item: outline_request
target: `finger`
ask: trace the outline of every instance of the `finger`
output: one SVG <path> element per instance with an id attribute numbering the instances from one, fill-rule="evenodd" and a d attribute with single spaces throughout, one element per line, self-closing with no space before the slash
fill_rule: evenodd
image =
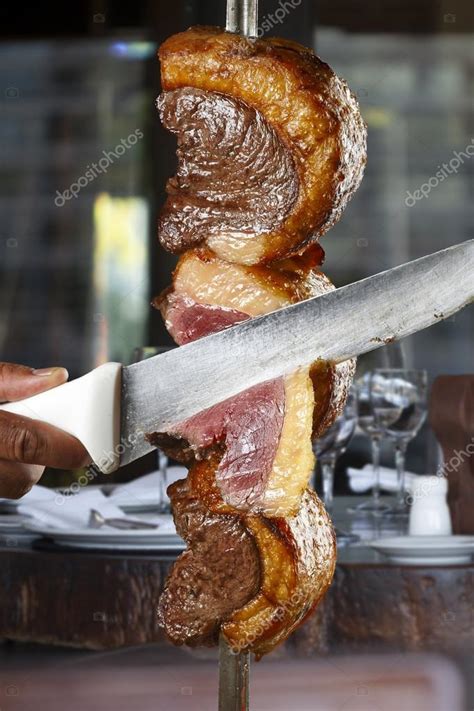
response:
<path id="1" fill-rule="evenodd" d="M 36 464 L 58 468 L 71 469 L 79 468 L 90 464 L 91 459 L 88 453 L 79 440 L 57 428 L 42 422 L 10 413 L 0 411 L 0 459 L 29 464 Z"/>
<path id="2" fill-rule="evenodd" d="M 68 378 L 68 373 L 66 369 L 59 367 L 55 367 L 40 369 L 35 369 L 21 365 L 0 362 L 0 402 L 9 402 L 19 400 L 39 393 L 50 389 L 66 382 Z"/>
<path id="3" fill-rule="evenodd" d="M 25 495 L 40 478 L 44 471 L 44 467 L 36 465 L 30 465 L 17 462 L 11 462 L 0 459 L 0 498 L 18 499 Z"/>

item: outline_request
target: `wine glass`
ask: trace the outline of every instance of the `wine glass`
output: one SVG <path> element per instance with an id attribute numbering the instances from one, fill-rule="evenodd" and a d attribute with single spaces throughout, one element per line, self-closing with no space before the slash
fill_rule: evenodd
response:
<path id="1" fill-rule="evenodd" d="M 399 369 L 404 369 L 410 366 L 409 359 L 406 352 L 406 343 L 397 341 L 387 344 L 357 357 L 357 368 L 356 381 L 378 369 L 388 369 L 392 368 Z"/>
<path id="2" fill-rule="evenodd" d="M 159 513 L 165 513 L 169 512 L 169 504 L 166 497 L 167 479 L 168 457 L 157 447 L 157 454 L 159 478 L 158 509 Z M 169 351 L 173 347 L 161 347 L 147 346 L 145 347 L 138 347 L 134 349 L 132 362 L 139 362 L 159 354 Z"/>
<path id="3" fill-rule="evenodd" d="M 345 451 L 354 433 L 357 421 L 357 398 L 355 390 L 351 389 L 349 393 L 345 407 L 342 413 L 320 438 L 313 442 L 313 450 L 317 460 L 320 464 L 322 477 L 323 500 L 327 510 L 331 512 L 333 503 L 334 477 L 335 466 L 337 458 Z"/>
<path id="4" fill-rule="evenodd" d="M 371 443 L 372 461 L 372 466 L 374 478 L 374 484 L 372 490 L 372 498 L 355 506 L 347 507 L 350 513 L 370 513 L 384 514 L 389 510 L 389 506 L 381 502 L 380 497 L 380 459 L 381 443 L 384 433 L 378 422 L 376 421 L 372 406 L 370 395 L 370 390 L 371 374 L 367 373 L 356 382 L 357 394 L 357 403 L 358 425 L 361 430 L 369 437 Z"/>
<path id="5" fill-rule="evenodd" d="M 405 463 L 407 446 L 420 430 L 426 418 L 427 382 L 427 370 L 393 369 L 375 369 L 370 382 L 370 395 L 375 421 L 384 433 L 395 443 L 395 459 L 397 474 L 397 499 L 395 505 L 389 509 L 391 514 L 404 515 L 408 514 L 408 506 L 405 495 Z"/>

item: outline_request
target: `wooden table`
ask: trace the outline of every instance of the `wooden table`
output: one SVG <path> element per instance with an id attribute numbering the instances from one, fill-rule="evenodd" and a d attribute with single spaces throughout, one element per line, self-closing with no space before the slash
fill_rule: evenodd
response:
<path id="1" fill-rule="evenodd" d="M 165 555 L 39 550 L 11 546 L 0 549 L 0 638 L 98 650 L 111 650 L 126 646 L 152 644 L 164 639 L 157 623 L 156 606 L 165 577 L 173 558 Z M 334 581 L 326 598 L 311 619 L 291 637 L 285 650 L 302 656 L 376 649 L 457 652 L 472 650 L 472 629 L 474 602 L 474 566 L 426 567 L 393 566 L 362 544 L 341 549 Z M 344 499 L 337 502 L 335 518 L 337 524 L 368 536 L 374 537 L 373 524 L 367 525 L 367 519 L 348 517 L 344 512 L 348 501 Z M 383 524 L 377 535 L 394 533 Z"/>

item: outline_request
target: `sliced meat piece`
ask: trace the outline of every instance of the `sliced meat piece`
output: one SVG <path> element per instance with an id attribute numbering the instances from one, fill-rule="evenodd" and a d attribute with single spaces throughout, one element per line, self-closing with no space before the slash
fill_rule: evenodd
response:
<path id="1" fill-rule="evenodd" d="M 163 247 L 174 252 L 182 252 L 200 242 L 205 243 L 225 260 L 245 264 L 262 264 L 300 252 L 327 231 L 338 219 L 361 180 L 366 159 L 366 130 L 356 101 L 344 82 L 310 50 L 293 42 L 274 38 L 256 40 L 208 27 L 196 27 L 168 38 L 159 49 L 164 94 L 159 104 L 165 125 L 179 135 L 179 174 L 168 183 L 168 198 L 159 223 L 159 236 Z"/>
<path id="2" fill-rule="evenodd" d="M 216 478 L 223 500 L 230 505 L 240 510 L 246 510 L 252 507 L 263 508 L 266 497 L 266 491 L 279 445 L 285 416 L 285 382 L 280 378 L 256 386 L 212 408 L 201 413 L 169 431 L 171 435 L 186 441 L 198 452 L 222 441 L 224 453 L 220 460 L 216 474 Z"/>
<path id="3" fill-rule="evenodd" d="M 191 464 L 193 452 L 198 459 L 206 458 L 218 443 L 223 453 L 217 465 L 216 480 L 223 500 L 229 505 L 243 511 L 253 508 L 269 516 L 282 516 L 298 510 L 300 498 L 308 483 L 314 464 L 310 441 L 312 431 L 318 435 L 336 418 L 343 406 L 353 371 L 353 363 L 336 365 L 319 361 L 312 369 L 312 381 L 306 368 L 282 379 L 253 388 L 176 426 L 166 434 L 154 433 L 149 439 L 175 458 Z M 173 286 L 154 302 L 164 316 L 169 331 L 180 343 L 225 327 L 237 322 L 312 296 L 320 295 L 335 288 L 319 268 L 323 255 L 319 246 L 313 246 L 303 256 L 286 259 L 271 266 L 249 266 L 226 263 L 206 248 L 191 250 L 181 258 L 174 273 Z"/>
<path id="4" fill-rule="evenodd" d="M 305 368 L 285 377 L 258 385 L 174 427 L 164 435 L 157 433 L 148 436 L 149 441 L 184 463 L 192 464 L 191 451 L 198 461 L 210 458 L 218 451 L 219 455 L 214 464 L 213 473 L 221 501 L 234 510 L 263 512 L 267 517 L 279 517 L 295 513 L 314 467 L 314 458 L 311 445 L 314 403 L 312 382 L 309 376 L 309 369 Z"/>
<path id="5" fill-rule="evenodd" d="M 172 567 L 159 603 L 159 620 L 171 642 L 191 646 L 216 644 L 220 628 L 236 652 L 250 648 L 259 656 L 270 651 L 290 634 L 312 610 L 328 588 L 333 575 L 335 562 L 335 538 L 328 515 L 314 493 L 308 490 L 304 493 L 296 517 L 269 519 L 261 515 L 241 515 L 211 512 L 195 492 L 196 477 L 189 481 L 179 481 L 168 488 L 178 533 L 186 540 L 188 547 Z"/>
<path id="6" fill-rule="evenodd" d="M 269 520 L 260 516 L 247 516 L 244 523 L 254 536 L 259 552 L 262 571 L 262 580 L 258 595 L 237 611 L 221 629 L 235 652 L 250 648 L 258 658 L 269 652 L 288 637 L 314 609 L 326 592 L 333 578 L 336 560 L 336 543 L 334 531 L 328 515 L 321 502 L 313 491 L 307 489 L 302 496 L 299 510 L 295 516 Z"/>
<path id="7" fill-rule="evenodd" d="M 213 514 L 204 507 L 202 502 L 193 495 L 185 479 L 170 485 L 168 492 L 172 503 L 174 519 L 178 533 L 188 542 L 188 548 L 174 564 L 159 601 L 158 614 L 160 623 L 173 643 L 192 645 L 216 645 L 222 621 L 229 619 L 234 611 L 242 607 L 257 594 L 260 584 L 261 573 L 258 549 L 254 539 L 238 516 Z"/>
<path id="8" fill-rule="evenodd" d="M 222 330 L 249 318 L 248 314 L 233 309 L 207 304 L 200 304 L 188 296 L 172 292 L 155 300 L 154 305 L 160 309 L 166 326 L 170 334 L 178 345 L 183 345 L 202 337 Z"/>
<path id="9" fill-rule="evenodd" d="M 313 424 L 312 439 L 319 439 L 343 411 L 356 369 L 356 358 L 337 364 L 321 360 L 314 363 L 310 369 L 310 375 L 314 390 L 314 399 Z"/>
<path id="10" fill-rule="evenodd" d="M 299 177 L 289 150 L 260 113 L 243 102 L 219 93 L 192 88 L 184 88 L 162 93 L 158 101 L 158 107 L 163 125 L 178 136 L 178 171 L 167 184 L 168 199 L 161 216 L 159 230 L 161 242 L 171 251 L 181 252 L 197 245 L 213 236 L 220 238 L 224 226 L 229 235 L 244 240 L 271 230 L 282 223 L 297 199 L 299 188 Z"/>
<path id="11" fill-rule="evenodd" d="M 306 257 L 282 262 L 282 268 L 275 267 L 250 267 L 229 263 L 219 258 L 207 248 L 199 248 L 189 251 L 180 258 L 173 275 L 172 293 L 188 297 L 197 303 L 235 310 L 253 317 L 264 314 L 313 295 L 316 281 L 320 282 L 319 288 L 321 293 L 331 287 L 330 281 L 315 266 L 318 276 L 307 284 L 307 279 L 310 269 L 308 265 L 321 258 L 321 249 L 316 250 L 312 259 Z M 300 270 L 296 271 L 299 264 Z"/>

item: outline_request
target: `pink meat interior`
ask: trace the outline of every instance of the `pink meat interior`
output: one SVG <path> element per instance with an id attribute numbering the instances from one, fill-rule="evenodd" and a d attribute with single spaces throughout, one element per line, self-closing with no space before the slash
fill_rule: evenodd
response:
<path id="1" fill-rule="evenodd" d="M 216 479 L 224 500 L 232 506 L 245 507 L 258 504 L 265 490 L 279 443 L 285 412 L 285 396 L 283 379 L 279 378 L 255 386 L 175 426 L 168 434 L 186 439 L 201 457 L 204 449 L 223 441 L 225 450 L 216 473 Z M 173 294 L 168 295 L 164 309 L 167 327 L 177 343 L 183 344 L 218 331 L 249 318 L 245 313 L 225 308 L 196 303 L 190 297 Z"/>

